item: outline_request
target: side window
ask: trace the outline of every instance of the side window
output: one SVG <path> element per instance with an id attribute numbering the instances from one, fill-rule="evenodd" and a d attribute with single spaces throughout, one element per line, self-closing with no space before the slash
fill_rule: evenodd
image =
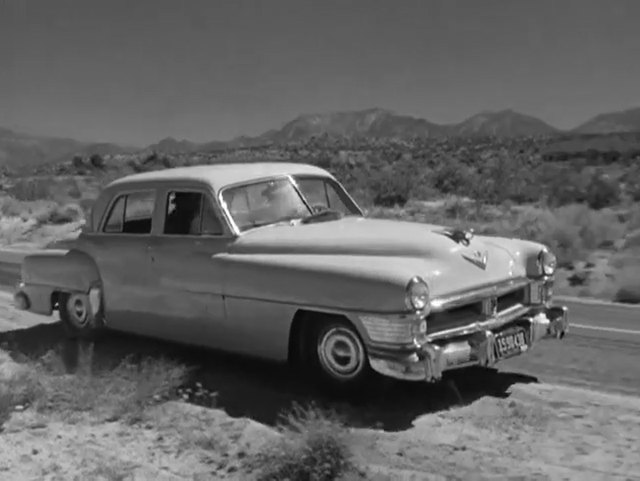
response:
<path id="1" fill-rule="evenodd" d="M 121 233 L 122 231 L 124 220 L 124 213 L 126 201 L 126 196 L 120 196 L 115 202 L 112 207 L 104 227 L 103 231 L 107 233 Z"/>
<path id="2" fill-rule="evenodd" d="M 319 178 L 298 178 L 296 180 L 301 191 L 315 212 L 328 208 L 339 211 L 346 215 L 354 214 L 344 201 L 331 183 Z"/>
<path id="3" fill-rule="evenodd" d="M 175 235 L 219 235 L 223 234 L 222 224 L 214 209 L 210 199 L 202 193 L 196 192 L 187 192 L 173 191 L 168 194 L 167 201 L 167 206 L 164 229 L 164 234 Z"/>
<path id="4" fill-rule="evenodd" d="M 152 220 L 155 200 L 155 196 L 153 192 L 140 192 L 120 196 L 115 202 L 112 207 L 104 227 L 103 231 L 107 233 L 148 234 L 151 232 Z"/>

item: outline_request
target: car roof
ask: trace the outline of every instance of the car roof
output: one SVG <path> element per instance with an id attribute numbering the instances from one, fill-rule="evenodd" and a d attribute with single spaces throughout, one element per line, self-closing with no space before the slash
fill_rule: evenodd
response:
<path id="1" fill-rule="evenodd" d="M 172 168 L 128 175 L 112 182 L 108 187 L 121 186 L 135 183 L 161 181 L 199 181 L 209 183 L 216 192 L 228 185 L 255 180 L 267 177 L 286 175 L 319 175 L 333 177 L 326 170 L 309 164 L 286 162 L 238 162 L 236 163 L 225 163 Z"/>

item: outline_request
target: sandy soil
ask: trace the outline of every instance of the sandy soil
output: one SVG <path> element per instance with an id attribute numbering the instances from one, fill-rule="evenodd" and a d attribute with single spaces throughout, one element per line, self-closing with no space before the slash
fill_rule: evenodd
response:
<path id="1" fill-rule="evenodd" d="M 361 438 L 375 439 L 375 444 L 364 452 L 370 470 L 390 474 L 395 479 L 536 479 L 596 480 L 640 479 L 640 399 L 603 394 L 579 389 L 548 385 L 513 385 L 509 399 L 483 398 L 467 406 L 425 416 L 417 420 L 413 428 L 405 433 L 392 435 L 369 432 L 360 433 Z"/>
<path id="2" fill-rule="evenodd" d="M 349 428 L 349 436 L 355 462 L 365 474 L 366 479 L 384 480 L 497 479 L 640 480 L 640 398 L 600 393 L 582 389 L 540 384 L 515 384 L 505 397 L 481 397 L 470 404 L 418 416 L 411 425 L 393 432 L 375 428 Z M 140 424 L 100 421 L 88 414 L 43 415 L 30 408 L 13 412 L 0 433 L 0 479 L 23 480 L 176 480 L 253 479 L 245 470 L 245 460 L 267 443 L 274 443 L 280 435 L 274 428 L 244 417 L 231 417 L 222 409 L 209 409 L 174 401 L 148 409 Z M 22 368 L 5 356 L 0 356 L 0 382 L 6 382 Z"/>

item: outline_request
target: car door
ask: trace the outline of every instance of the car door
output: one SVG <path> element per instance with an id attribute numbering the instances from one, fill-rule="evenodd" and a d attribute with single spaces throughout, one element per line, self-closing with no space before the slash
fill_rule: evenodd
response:
<path id="1" fill-rule="evenodd" d="M 142 188 L 137 190 L 119 191 L 111 200 L 102 223 L 95 232 L 84 237 L 84 249 L 88 250 L 98 266 L 103 286 L 104 301 L 107 323 L 110 328 L 142 334 L 152 334 L 151 327 L 150 307 L 155 302 L 156 294 L 151 286 L 151 273 L 147 253 L 147 247 L 152 230 L 156 193 L 154 189 Z"/>
<path id="2" fill-rule="evenodd" d="M 223 347 L 227 333 L 225 329 L 225 310 L 223 293 L 223 262 L 221 257 L 227 250 L 228 244 L 234 240 L 227 226 L 223 221 L 211 190 L 205 186 L 184 183 L 167 186 L 159 192 L 159 206 L 162 210 L 162 220 L 153 235 L 149 247 L 149 255 L 153 273 L 153 283 L 159 295 L 154 310 L 163 336 L 176 341 L 218 348 Z"/>

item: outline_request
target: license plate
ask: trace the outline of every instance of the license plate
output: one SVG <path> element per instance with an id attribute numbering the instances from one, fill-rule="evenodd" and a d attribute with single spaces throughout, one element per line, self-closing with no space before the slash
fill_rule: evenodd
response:
<path id="1" fill-rule="evenodd" d="M 524 351 L 528 348 L 526 333 L 524 329 L 519 329 L 515 330 L 510 330 L 496 335 L 495 341 L 496 351 L 496 355 L 498 359 L 502 359 L 508 357 L 518 354 Z"/>

